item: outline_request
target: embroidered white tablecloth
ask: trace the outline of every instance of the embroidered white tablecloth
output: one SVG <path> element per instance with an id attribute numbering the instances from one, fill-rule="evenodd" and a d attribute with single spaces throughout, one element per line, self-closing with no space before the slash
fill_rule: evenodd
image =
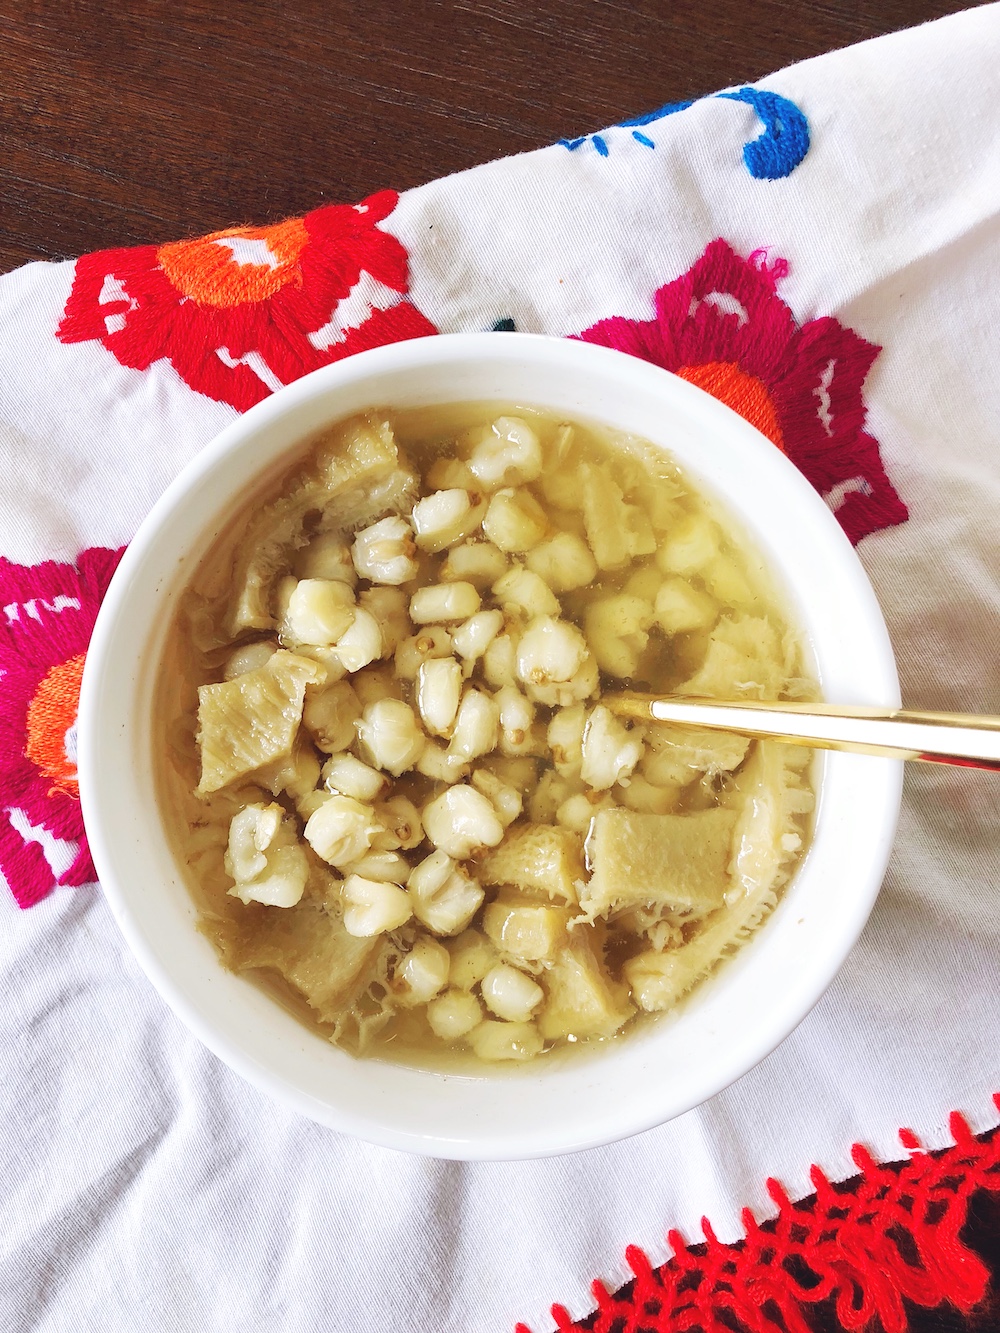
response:
<path id="1" fill-rule="evenodd" d="M 280 224 L 24 267 L 0 279 L 0 778 L 0 863 L 10 887 L 0 898 L 2 1095 L 0 1325 L 4 1330 L 211 1333 L 235 1329 L 363 1333 L 404 1326 L 425 1333 L 495 1333 L 523 1320 L 542 1333 L 558 1300 L 577 1318 L 592 1308 L 591 1277 L 616 1287 L 631 1276 L 623 1251 L 633 1241 L 657 1264 L 669 1257 L 668 1226 L 697 1241 L 703 1214 L 727 1242 L 744 1235 L 743 1204 L 763 1220 L 776 1210 L 763 1182 L 774 1175 L 793 1198 L 811 1193 L 810 1162 L 838 1180 L 854 1173 L 849 1146 L 859 1138 L 881 1159 L 903 1156 L 895 1131 L 909 1125 L 931 1148 L 949 1144 L 948 1110 L 961 1109 L 976 1131 L 994 1125 L 1000 1039 L 997 786 L 990 774 L 926 767 L 909 771 L 898 841 L 884 889 L 861 941 L 818 1008 L 767 1061 L 705 1106 L 660 1129 L 605 1149 L 542 1162 L 468 1166 L 415 1159 L 337 1136 L 278 1108 L 216 1061 L 179 1025 L 130 958 L 91 875 L 75 793 L 75 690 L 92 620 L 116 557 L 166 483 L 232 416 L 296 375 L 367 346 L 427 332 L 511 327 L 605 341 L 682 373 L 745 412 L 819 487 L 855 542 L 885 610 L 908 704 L 1000 712 L 996 643 L 1000 594 L 1000 6 L 992 5 L 804 63 L 763 81 L 426 185 Z"/>

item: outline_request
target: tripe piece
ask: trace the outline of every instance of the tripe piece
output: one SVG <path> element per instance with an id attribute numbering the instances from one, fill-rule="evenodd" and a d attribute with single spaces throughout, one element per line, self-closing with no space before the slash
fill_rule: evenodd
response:
<path id="1" fill-rule="evenodd" d="M 229 681 L 199 686 L 198 736 L 202 765 L 198 794 L 210 794 L 267 764 L 290 754 L 301 721 L 306 686 L 322 681 L 323 669 L 314 662 L 285 651 L 278 651 L 261 667 Z"/>
<path id="2" fill-rule="evenodd" d="M 574 1036 L 578 1038 L 612 1036 L 635 1013 L 626 988 L 613 982 L 594 952 L 586 942 L 579 940 L 560 952 L 544 976 L 548 999 L 538 1018 L 538 1029 L 545 1040 Z"/>
<path id="3" fill-rule="evenodd" d="M 552 962 L 565 943 L 570 916 L 568 909 L 541 903 L 534 903 L 521 899 L 500 899 L 486 905 L 483 916 L 483 926 L 486 934 L 499 952 L 520 964 Z"/>
<path id="4" fill-rule="evenodd" d="M 533 548 L 525 557 L 528 570 L 540 576 L 554 592 L 561 593 L 588 586 L 597 576 L 597 565 L 589 546 L 576 534 L 569 532 L 560 532 Z"/>
<path id="5" fill-rule="evenodd" d="M 647 814 L 620 808 L 601 810 L 594 819 L 586 849 L 593 873 L 579 902 L 589 917 L 624 908 L 664 904 L 680 912 L 704 915 L 722 905 L 726 890 L 730 887 L 729 871 L 736 811 L 720 808 L 688 814 Z"/>
<path id="6" fill-rule="evenodd" d="M 495 493 L 490 501 L 482 524 L 483 532 L 492 543 L 504 552 L 526 552 L 539 542 L 547 531 L 547 516 L 529 491 L 522 489 L 506 488 Z"/>
<path id="7" fill-rule="evenodd" d="M 625 962 L 622 973 L 631 989 L 633 999 L 644 1012 L 655 1012 L 669 1009 L 690 989 L 705 967 L 699 952 L 682 949 L 678 951 L 661 952 L 649 949 Z"/>
<path id="8" fill-rule="evenodd" d="M 654 723 L 645 727 L 646 751 L 642 761 L 642 772 L 651 783 L 658 786 L 682 788 L 703 774 L 715 775 L 736 770 L 746 757 L 750 742 L 747 738 L 726 732 L 702 730 Z"/>
<path id="9" fill-rule="evenodd" d="M 361 527 L 379 517 L 408 510 L 417 494 L 418 477 L 398 450 L 390 424 L 370 416 L 357 419 L 334 433 L 318 452 L 315 469 L 299 477 L 286 495 L 255 513 L 236 552 L 234 584 L 238 590 L 227 617 L 226 631 L 231 639 L 246 629 L 268 629 L 274 626 L 273 590 L 278 574 L 291 563 L 295 551 L 302 546 L 305 520 L 308 513 L 322 510 L 328 530 Z"/>
<path id="10" fill-rule="evenodd" d="M 392 428 L 388 421 L 369 415 L 347 423 L 317 455 L 319 481 L 322 487 L 322 505 L 325 523 L 330 527 L 356 530 L 389 513 L 407 513 L 417 495 L 419 479 L 397 446 Z"/>
<path id="11" fill-rule="evenodd" d="M 706 655 L 699 670 L 686 681 L 675 688 L 677 693 L 727 699 L 733 698 L 776 699 L 789 683 L 794 655 L 794 640 L 787 634 L 783 637 L 768 618 L 737 614 L 723 617 L 710 635 Z"/>
<path id="12" fill-rule="evenodd" d="M 576 883 L 585 878 L 580 837 L 566 829 L 549 824 L 529 824 L 512 827 L 500 845 L 484 857 L 479 870 L 481 881 L 487 885 L 512 885 L 527 893 L 543 893 L 553 900 L 575 905 L 577 898 Z"/>
<path id="13" fill-rule="evenodd" d="M 359 986 L 363 984 L 381 944 L 380 937 L 356 938 L 348 932 L 340 915 L 331 912 L 314 898 L 307 896 L 296 906 L 279 912 L 256 908 L 254 916 L 247 916 L 222 942 L 224 961 L 235 972 L 251 969 L 274 969 L 304 996 L 322 1022 L 334 1021 L 349 1007 Z"/>

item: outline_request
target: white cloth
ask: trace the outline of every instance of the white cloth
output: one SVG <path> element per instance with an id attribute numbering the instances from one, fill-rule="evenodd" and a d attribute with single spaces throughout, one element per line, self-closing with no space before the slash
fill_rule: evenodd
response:
<path id="1" fill-rule="evenodd" d="M 531 1163 L 468 1165 L 416 1160 L 332 1134 L 273 1105 L 209 1055 L 167 1010 L 128 953 L 96 888 L 63 888 L 24 913 L 0 897 L 3 1246 L 0 1255 L 0 1326 L 14 1333 L 104 1328 L 110 1333 L 221 1333 L 232 1328 L 360 1333 L 404 1326 L 426 1333 L 496 1333 L 522 1319 L 543 1333 L 552 1300 L 584 1315 L 595 1275 L 613 1287 L 630 1277 L 622 1252 L 631 1241 L 662 1262 L 668 1225 L 697 1240 L 703 1213 L 724 1240 L 741 1236 L 740 1206 L 769 1215 L 764 1179 L 776 1175 L 793 1197 L 808 1193 L 811 1161 L 838 1179 L 853 1173 L 847 1149 L 858 1138 L 884 1159 L 901 1156 L 895 1130 L 910 1125 L 930 1147 L 947 1143 L 947 1111 L 960 1108 L 978 1131 L 991 1126 L 1000 1042 L 997 777 L 958 769 L 915 767 L 908 772 L 901 826 L 888 879 L 861 942 L 818 1007 L 769 1059 L 707 1105 L 633 1140 L 576 1156 Z M 829 314 L 883 348 L 865 385 L 869 428 L 911 519 L 866 538 L 858 548 L 886 613 L 908 705 L 1000 712 L 996 643 L 1000 612 L 1000 377 L 996 372 L 1000 290 L 1000 5 L 991 5 L 792 67 L 762 82 L 806 113 L 812 141 L 804 160 L 784 178 L 754 179 L 740 153 L 760 128 L 750 105 L 711 97 L 644 128 L 652 150 L 622 127 L 572 149 L 558 144 L 409 191 L 382 225 L 408 249 L 412 303 L 442 330 L 479 329 L 511 316 L 520 330 L 572 334 L 611 314 L 649 320 L 653 291 L 685 271 L 717 235 L 744 256 L 764 245 L 790 262 L 779 292 L 800 322 Z M 166 482 L 235 412 L 190 388 L 165 360 L 142 372 L 125 368 L 96 340 L 63 345 L 53 336 L 72 284 L 73 264 L 33 264 L 0 279 L 0 555 L 26 564 L 126 542 Z"/>

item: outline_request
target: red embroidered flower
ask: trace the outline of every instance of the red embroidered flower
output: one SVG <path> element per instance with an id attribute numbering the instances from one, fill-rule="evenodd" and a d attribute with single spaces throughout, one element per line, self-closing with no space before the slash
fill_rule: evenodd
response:
<path id="1" fill-rule="evenodd" d="M 763 251 L 743 260 L 721 239 L 713 241 L 689 272 L 656 291 L 654 320 L 644 322 L 617 317 L 604 320 L 579 335 L 581 339 L 625 351 L 661 366 L 702 387 L 740 413 L 788 455 L 825 499 L 852 541 L 906 520 L 908 511 L 885 474 L 876 440 L 864 430 L 866 410 L 861 391 L 868 370 L 880 350 L 829 316 L 798 326 L 788 306 L 777 296 L 776 285 L 789 269 L 781 258 L 768 268 Z"/>
<path id="2" fill-rule="evenodd" d="M 66 343 L 98 339 L 121 364 L 141 370 L 166 357 L 189 386 L 244 411 L 277 388 L 321 366 L 371 347 L 437 332 L 433 325 L 404 297 L 408 289 L 408 257 L 402 243 L 376 225 L 393 210 L 399 195 L 385 190 L 354 206 L 328 206 L 273 226 L 231 228 L 194 240 L 93 253 L 80 258 L 57 336 Z"/>
<path id="3" fill-rule="evenodd" d="M 49 561 L 26 567 L 0 558 L 0 684 L 5 702 L 0 714 L 0 868 L 20 906 L 29 907 L 58 885 L 79 885 L 96 879 L 80 812 L 75 755 L 77 705 L 85 656 L 98 608 L 122 553 L 96 547 L 83 552 L 75 565 Z"/>

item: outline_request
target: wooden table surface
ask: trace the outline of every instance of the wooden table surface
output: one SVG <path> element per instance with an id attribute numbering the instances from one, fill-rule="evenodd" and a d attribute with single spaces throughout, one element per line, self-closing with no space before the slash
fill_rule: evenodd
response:
<path id="1" fill-rule="evenodd" d="M 0 0 L 0 272 L 35 258 L 65 257 L 108 246 L 174 239 L 240 223 L 273 221 L 329 201 L 353 201 L 384 185 L 403 189 L 502 155 L 533 148 L 661 105 L 758 78 L 794 61 L 967 7 L 961 0 L 626 0 L 239 0 L 225 5 L 216 0 Z"/>

